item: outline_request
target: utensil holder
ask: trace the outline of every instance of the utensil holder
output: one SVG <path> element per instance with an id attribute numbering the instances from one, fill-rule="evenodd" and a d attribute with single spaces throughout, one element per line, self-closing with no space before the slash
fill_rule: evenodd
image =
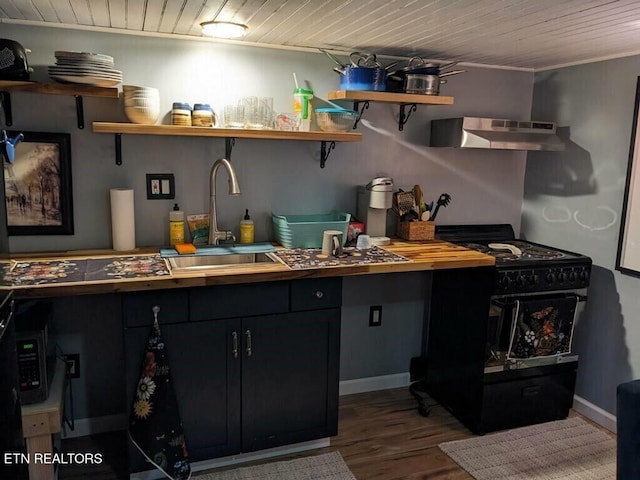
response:
<path id="1" fill-rule="evenodd" d="M 412 222 L 398 222 L 397 235 L 402 239 L 411 241 L 418 240 L 433 240 L 435 237 L 435 221 L 414 221 Z"/>

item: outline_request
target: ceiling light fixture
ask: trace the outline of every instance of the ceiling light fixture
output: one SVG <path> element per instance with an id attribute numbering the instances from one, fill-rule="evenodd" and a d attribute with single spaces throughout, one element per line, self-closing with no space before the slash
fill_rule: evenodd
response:
<path id="1" fill-rule="evenodd" d="M 202 33 L 207 36 L 230 39 L 231 38 L 239 38 L 244 36 L 248 27 L 245 25 L 233 22 L 213 21 L 208 21 L 200 24 L 202 28 Z"/>

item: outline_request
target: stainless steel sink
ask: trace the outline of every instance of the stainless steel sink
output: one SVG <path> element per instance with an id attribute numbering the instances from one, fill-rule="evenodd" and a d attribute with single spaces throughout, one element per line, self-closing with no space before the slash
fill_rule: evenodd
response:
<path id="1" fill-rule="evenodd" d="M 172 270 L 177 271 L 185 271 L 202 270 L 225 267 L 240 266 L 254 264 L 264 264 L 277 262 L 276 257 L 269 253 L 245 253 L 241 254 L 200 255 L 188 256 L 180 256 L 168 258 Z"/>

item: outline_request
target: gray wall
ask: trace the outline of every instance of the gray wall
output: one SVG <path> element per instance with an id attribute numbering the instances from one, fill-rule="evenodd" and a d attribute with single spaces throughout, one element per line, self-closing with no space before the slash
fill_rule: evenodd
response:
<path id="1" fill-rule="evenodd" d="M 638 295 L 639 279 L 615 272 L 615 264 L 633 117 L 636 84 L 640 69 L 640 57 L 635 56 L 535 74 L 532 117 L 558 121 L 569 141 L 570 148 L 566 152 L 557 154 L 529 153 L 527 164 L 522 224 L 522 232 L 528 239 L 583 253 L 593 258 L 594 266 L 586 312 L 576 325 L 575 348 L 580 357 L 576 394 L 612 414 L 616 414 L 616 385 L 640 376 L 640 300 Z"/>
<path id="2" fill-rule="evenodd" d="M 283 214 L 321 213 L 333 209 L 355 212 L 355 186 L 365 184 L 376 175 L 390 175 L 401 189 L 421 184 L 427 201 L 446 191 L 452 195 L 452 203 L 438 215 L 442 224 L 471 223 L 511 223 L 519 232 L 526 156 L 523 152 L 495 151 L 467 151 L 427 148 L 430 119 L 467 115 L 529 119 L 534 75 L 529 72 L 469 67 L 467 73 L 450 78 L 440 93 L 456 97 L 454 106 L 419 106 L 401 133 L 397 127 L 398 105 L 371 104 L 358 128 L 364 137 L 361 143 L 338 143 L 323 170 L 319 168 L 319 142 L 237 140 L 232 157 L 243 193 L 239 198 L 226 195 L 226 179 L 223 173 L 218 180 L 219 226 L 236 230 L 245 208 L 249 208 L 256 223 L 256 241 L 272 239 L 271 212 Z M 115 166 L 113 135 L 91 133 L 91 121 L 126 121 L 120 100 L 84 98 L 87 129 L 77 130 L 73 97 L 13 93 L 14 129 L 71 133 L 75 232 L 73 236 L 10 237 L 11 252 L 111 248 L 108 190 L 114 187 L 130 187 L 135 190 L 136 246 L 156 246 L 168 243 L 168 214 L 174 201 L 146 201 L 145 173 L 174 173 L 176 182 L 176 200 L 187 214 L 206 212 L 208 201 L 208 174 L 213 161 L 224 154 L 223 139 L 144 136 L 122 136 L 123 166 Z M 124 71 L 124 83 L 159 87 L 164 112 L 169 112 L 172 101 L 207 102 L 217 109 L 243 95 L 273 95 L 276 110 L 291 111 L 294 71 L 300 81 L 309 79 L 317 96 L 323 96 L 340 85 L 331 61 L 319 53 L 264 49 L 209 42 L 132 36 L 3 24 L 3 36 L 16 40 L 32 50 L 29 59 L 36 70 L 33 79 L 47 81 L 46 66 L 55 64 L 54 50 L 80 50 L 114 55 L 116 68 Z M 418 353 L 425 293 L 428 277 L 380 275 L 374 278 L 345 278 L 341 378 L 345 379 L 408 372 L 410 358 Z M 368 305 L 383 303 L 383 327 L 368 328 Z M 95 348 L 105 348 L 101 361 L 110 362 L 109 345 L 98 342 Z M 79 314 L 73 322 L 92 322 L 92 316 Z M 98 413 L 78 408 L 90 416 L 112 413 L 108 409 Z M 402 284 L 411 277 L 410 289 L 406 292 Z M 90 335 L 93 327 L 78 329 Z"/>

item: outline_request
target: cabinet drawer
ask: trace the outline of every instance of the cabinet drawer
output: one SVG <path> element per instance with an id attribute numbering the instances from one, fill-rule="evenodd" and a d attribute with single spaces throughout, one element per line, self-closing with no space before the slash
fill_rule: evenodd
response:
<path id="1" fill-rule="evenodd" d="M 191 321 L 196 321 L 278 313 L 284 313 L 288 311 L 289 305 L 289 293 L 288 282 L 265 282 L 263 283 L 236 285 L 223 285 L 193 289 L 190 293 Z"/>
<path id="2" fill-rule="evenodd" d="M 158 318 L 160 324 L 178 323 L 188 321 L 188 295 L 186 291 L 178 290 L 157 290 L 156 291 L 129 293 L 123 294 L 123 315 L 125 327 L 146 326 L 151 326 L 153 321 L 153 315 L 152 308 L 156 305 L 160 307 Z"/>
<path id="3" fill-rule="evenodd" d="M 342 280 L 339 276 L 335 278 L 327 278 L 309 279 L 293 281 L 291 285 L 291 311 L 302 311 L 329 308 L 340 308 L 342 300 Z"/>

